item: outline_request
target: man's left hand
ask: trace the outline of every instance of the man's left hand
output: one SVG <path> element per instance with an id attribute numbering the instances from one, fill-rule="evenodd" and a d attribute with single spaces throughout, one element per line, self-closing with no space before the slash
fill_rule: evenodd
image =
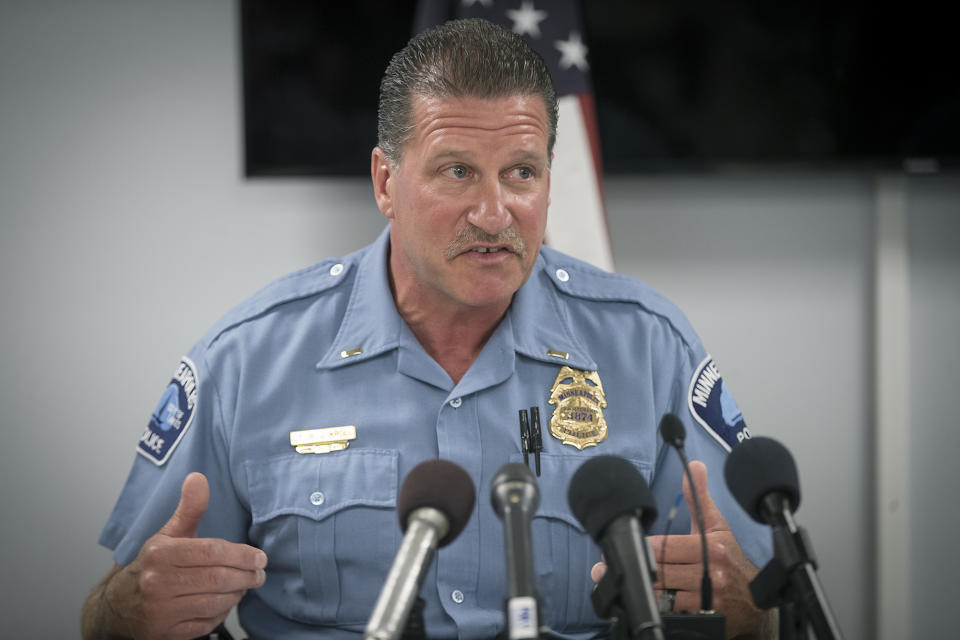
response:
<path id="1" fill-rule="evenodd" d="M 713 608 L 726 616 L 726 638 L 765 636 L 771 622 L 768 614 L 754 607 L 748 584 L 758 572 L 757 568 L 747 559 L 722 515 L 708 492 L 706 466 L 701 461 L 693 461 L 690 465 L 703 513 L 713 593 Z M 660 565 L 662 548 L 667 536 L 658 535 L 646 537 L 658 566 L 658 580 L 655 584 L 658 598 L 662 596 L 664 588 L 675 591 L 674 611 L 698 612 L 701 607 L 701 583 L 703 572 L 701 543 L 692 494 L 684 475 L 683 490 L 691 517 L 690 535 L 670 535 L 662 565 Z M 591 578 L 598 583 L 607 569 L 602 561 L 591 568 Z"/>
<path id="2" fill-rule="evenodd" d="M 759 571 L 745 556 L 723 516 L 711 498 L 707 484 L 707 468 L 701 461 L 691 461 L 690 469 L 702 507 L 713 592 L 713 607 L 726 615 L 727 638 L 732 638 L 747 634 L 760 633 L 767 614 L 754 607 L 748 584 Z M 701 541 L 692 494 L 685 474 L 683 482 L 683 490 L 690 515 L 691 524 L 689 535 L 671 535 L 665 546 L 664 564 L 659 566 L 658 581 L 654 586 L 661 594 L 663 589 L 676 590 L 674 611 L 699 611 L 701 607 L 701 583 L 703 572 Z M 667 536 L 649 536 L 648 541 L 654 556 L 659 564 Z"/>

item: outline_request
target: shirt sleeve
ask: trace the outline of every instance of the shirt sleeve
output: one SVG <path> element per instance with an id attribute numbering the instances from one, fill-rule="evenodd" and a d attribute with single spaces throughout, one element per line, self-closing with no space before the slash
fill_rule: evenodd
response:
<path id="1" fill-rule="evenodd" d="M 234 489 L 229 464 L 229 444 L 225 435 L 216 380 L 207 362 L 204 348 L 199 344 L 179 363 L 137 445 L 134 462 L 118 499 L 100 536 L 99 543 L 113 551 L 114 561 L 123 566 L 135 558 L 144 542 L 158 531 L 171 517 L 179 501 L 182 482 L 189 473 L 198 471 L 206 476 L 210 486 L 210 504 L 197 532 L 199 537 L 216 537 L 238 542 L 245 542 L 250 512 L 239 500 Z"/>
<path id="2" fill-rule="evenodd" d="M 772 556 L 772 535 L 769 528 L 752 520 L 728 490 L 724 476 L 724 467 L 729 451 L 741 441 L 749 437 L 749 431 L 715 363 L 698 341 L 692 344 L 678 340 L 672 347 L 672 354 L 666 355 L 661 362 L 673 364 L 673 385 L 668 407 L 661 414 L 672 413 L 680 419 L 686 429 L 685 450 L 690 461 L 699 460 L 706 464 L 710 496 L 724 517 L 746 556 L 755 565 L 762 568 Z M 683 466 L 678 453 L 671 447 L 663 443 L 658 434 L 660 444 L 652 489 L 658 504 L 658 517 L 652 529 L 656 534 L 665 532 L 671 507 L 677 504 L 677 513 L 670 525 L 670 534 L 684 534 L 690 531 L 690 515 L 682 495 Z"/>

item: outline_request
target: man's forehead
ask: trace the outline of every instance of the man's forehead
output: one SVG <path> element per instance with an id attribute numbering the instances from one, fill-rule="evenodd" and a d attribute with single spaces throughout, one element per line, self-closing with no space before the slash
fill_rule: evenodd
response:
<path id="1" fill-rule="evenodd" d="M 414 95 L 412 99 L 413 127 L 423 125 L 423 121 L 439 117 L 485 120 L 492 120 L 504 117 L 519 119 L 533 119 L 539 121 L 546 128 L 548 124 L 546 107 L 541 96 L 534 94 L 516 94 L 512 95 L 491 97 Z"/>
<path id="2" fill-rule="evenodd" d="M 549 124 L 542 97 L 535 95 L 520 94 L 516 95 L 492 98 L 416 96 L 413 103 L 411 142 L 424 142 L 442 136 L 462 134 L 501 134 L 511 136 L 527 136 L 542 137 L 545 145 L 549 135 Z"/>

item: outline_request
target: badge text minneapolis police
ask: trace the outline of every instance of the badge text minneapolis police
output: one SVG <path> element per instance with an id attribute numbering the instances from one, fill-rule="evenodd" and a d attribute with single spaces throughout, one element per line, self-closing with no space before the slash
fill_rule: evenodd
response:
<path id="1" fill-rule="evenodd" d="M 168 388 L 169 396 L 165 407 L 158 407 L 157 413 L 148 425 L 141 436 L 140 441 L 144 446 L 159 454 L 163 451 L 167 439 L 151 428 L 156 420 L 158 426 L 165 432 L 172 429 L 174 433 L 170 434 L 173 438 L 177 437 L 184 426 L 183 421 L 184 416 L 192 416 L 193 410 L 196 404 L 198 391 L 196 377 L 190 366 L 181 361 Z M 185 410 L 181 408 L 181 402 L 185 396 L 186 406 Z"/>
<path id="2" fill-rule="evenodd" d="M 731 447 L 735 444 L 731 439 L 731 434 L 738 443 L 750 438 L 751 434 L 748 428 L 744 423 L 740 412 L 732 398 L 723 386 L 721 375 L 715 362 L 711 359 L 702 368 L 696 378 L 691 390 L 690 399 L 691 403 L 701 408 L 699 412 L 692 406 L 694 413 L 712 429 L 724 438 Z M 716 405 L 711 412 L 710 401 L 712 396 L 718 401 L 720 417 L 727 427 L 716 422 L 712 422 L 710 418 L 715 415 Z M 714 396 L 714 388 L 720 381 L 720 393 Z"/>
<path id="3" fill-rule="evenodd" d="M 595 412 L 592 408 L 583 406 L 570 406 L 565 413 L 565 417 L 580 422 L 595 422 Z M 577 397 L 581 397 L 586 399 L 596 405 L 600 402 L 593 393 L 583 389 L 574 389 L 562 392 L 557 398 L 562 402 L 568 398 Z"/>

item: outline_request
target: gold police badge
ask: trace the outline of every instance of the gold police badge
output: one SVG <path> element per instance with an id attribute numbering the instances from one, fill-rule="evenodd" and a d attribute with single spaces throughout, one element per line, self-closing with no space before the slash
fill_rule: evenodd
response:
<path id="1" fill-rule="evenodd" d="M 602 409 L 607 406 L 601 381 L 596 371 L 584 371 L 565 366 L 560 371 L 551 389 L 549 404 L 557 405 L 549 422 L 550 433 L 564 444 L 570 444 L 580 450 L 588 446 L 595 446 L 607 438 L 608 430 Z"/>

